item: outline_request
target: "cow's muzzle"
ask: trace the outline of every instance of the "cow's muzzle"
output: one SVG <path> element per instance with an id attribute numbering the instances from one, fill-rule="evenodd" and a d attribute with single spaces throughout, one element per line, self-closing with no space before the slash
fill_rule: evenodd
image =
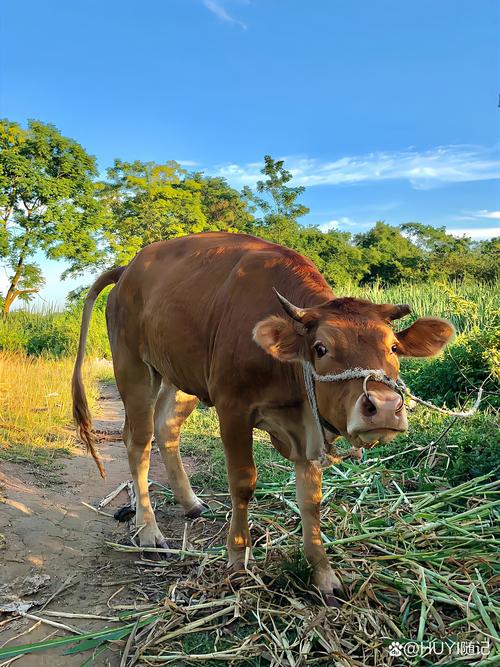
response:
<path id="1" fill-rule="evenodd" d="M 368 392 L 365 381 L 364 390 L 356 402 L 349 416 L 347 427 L 347 433 L 357 441 L 361 441 L 361 446 L 368 447 L 372 446 L 378 442 L 388 442 L 407 429 L 408 425 L 404 401 L 401 395 L 380 385 Z"/>

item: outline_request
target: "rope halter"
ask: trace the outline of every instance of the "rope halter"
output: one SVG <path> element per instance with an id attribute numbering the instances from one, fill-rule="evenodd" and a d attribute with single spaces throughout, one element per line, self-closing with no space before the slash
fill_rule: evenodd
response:
<path id="1" fill-rule="evenodd" d="M 371 380 L 385 384 L 402 397 L 401 410 L 407 398 L 438 412 L 442 414 L 459 418 L 468 418 L 477 412 L 482 398 L 483 388 L 480 388 L 475 402 L 471 409 L 467 411 L 453 411 L 438 407 L 412 394 L 399 376 L 395 381 L 388 377 L 382 369 L 367 369 L 357 368 L 347 369 L 337 374 L 319 375 L 311 362 L 305 361 L 302 366 L 307 397 L 316 423 L 323 439 L 323 450 L 318 461 L 321 467 L 331 464 L 325 450 L 328 445 L 325 434 L 324 424 L 326 420 L 320 415 L 316 397 L 315 382 L 341 382 L 356 379 L 363 379 L 363 392 L 368 399 L 367 382 Z M 335 429 L 338 435 L 341 434 Z"/>

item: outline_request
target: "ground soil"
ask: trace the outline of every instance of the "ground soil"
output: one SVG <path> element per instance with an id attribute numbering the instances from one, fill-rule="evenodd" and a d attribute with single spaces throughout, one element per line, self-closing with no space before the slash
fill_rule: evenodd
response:
<path id="1" fill-rule="evenodd" d="M 128 542 L 128 523 L 118 523 L 112 516 L 99 515 L 82 502 L 95 506 L 122 482 L 131 478 L 122 437 L 123 407 L 114 385 L 103 385 L 98 418 L 93 425 L 104 436 L 99 446 L 107 474 L 106 480 L 101 479 L 93 460 L 82 449 L 74 458 L 60 459 L 61 469 L 47 470 L 9 462 L 0 462 L 0 533 L 5 538 L 0 547 L 0 604 L 6 600 L 2 593 L 17 593 L 25 600 L 46 600 L 72 577 L 71 586 L 57 595 L 47 606 L 47 610 L 114 616 L 110 607 L 126 603 L 130 588 L 114 582 L 128 582 L 138 576 L 137 555 L 117 552 L 107 545 L 107 541 Z M 41 641 L 56 629 L 42 623 L 24 635 L 36 622 L 32 619 L 0 613 L 0 644 L 15 645 Z M 90 654 L 63 656 L 63 648 L 20 657 L 14 664 L 23 667 L 54 667 L 80 665 Z M 182 509 L 170 506 L 167 513 L 159 512 L 158 523 L 168 540 L 182 537 L 184 520 Z M 61 618 L 50 616 L 51 620 L 75 627 L 85 632 L 114 626 L 110 622 Z M 50 575 L 47 584 L 31 595 L 22 595 L 23 581 L 35 574 Z M 120 645 L 115 645 L 97 657 L 93 665 L 120 665 Z M 158 452 L 153 451 L 150 477 L 165 484 L 165 471 Z M 128 504 L 127 491 L 123 491 L 103 510 L 112 514 L 118 508 Z M 193 469 L 194 461 L 184 459 L 188 473 Z M 31 608 L 28 613 L 37 614 L 39 605 Z"/>

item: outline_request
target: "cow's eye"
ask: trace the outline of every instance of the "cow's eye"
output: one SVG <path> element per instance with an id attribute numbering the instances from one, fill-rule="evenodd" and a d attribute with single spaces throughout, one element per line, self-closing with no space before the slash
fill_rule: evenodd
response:
<path id="1" fill-rule="evenodd" d="M 327 349 L 322 342 L 317 342 L 314 344 L 314 348 L 316 353 L 319 358 L 323 357 L 327 352 Z"/>
<path id="2" fill-rule="evenodd" d="M 397 345 L 395 344 L 393 344 L 391 348 L 391 352 L 396 353 L 397 353 L 398 349 Z"/>

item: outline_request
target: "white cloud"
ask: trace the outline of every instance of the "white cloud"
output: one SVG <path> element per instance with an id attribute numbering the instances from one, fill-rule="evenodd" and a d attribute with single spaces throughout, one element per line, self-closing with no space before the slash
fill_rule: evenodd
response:
<path id="1" fill-rule="evenodd" d="M 484 209 L 477 212 L 476 217 L 490 219 L 500 219 L 500 211 L 494 211 L 484 210 Z"/>
<path id="2" fill-rule="evenodd" d="M 200 166 L 200 163 L 196 161 L 190 160 L 177 160 L 177 161 L 181 166 L 186 167 L 195 167 Z"/>
<path id="3" fill-rule="evenodd" d="M 224 6 L 215 0 L 202 0 L 205 7 L 222 21 L 238 25 L 244 30 L 248 29 L 247 28 L 246 24 L 232 17 L 224 7 Z"/>
<path id="4" fill-rule="evenodd" d="M 495 211 L 486 209 L 482 209 L 477 211 L 463 211 L 458 215 L 453 215 L 449 216 L 450 220 L 460 221 L 485 220 L 500 220 L 500 211 Z"/>
<path id="5" fill-rule="evenodd" d="M 475 146 L 454 145 L 437 147 L 426 151 L 407 150 L 403 151 L 383 151 L 360 155 L 345 156 L 332 161 L 324 161 L 314 158 L 291 156 L 284 158 L 286 167 L 294 175 L 294 184 L 308 186 L 331 185 L 347 185 L 388 180 L 407 180 L 415 189 L 425 189 L 448 183 L 455 183 L 495 179 L 500 178 L 500 158 L 495 149 Z M 241 165 L 233 163 L 220 166 L 216 169 L 217 175 L 224 176 L 236 186 L 253 185 L 261 178 L 260 169 L 261 165 L 253 163 Z"/>
<path id="6" fill-rule="evenodd" d="M 489 239 L 495 237 L 500 236 L 500 227 L 475 227 L 471 228 L 459 228 L 455 229 L 451 228 L 447 228 L 446 231 L 449 234 L 460 237 L 461 236 L 466 236 L 476 240 L 480 240 Z"/>
<path id="7" fill-rule="evenodd" d="M 323 232 L 327 232 L 333 229 L 338 229 L 342 227 L 355 227 L 359 224 L 347 216 L 343 216 L 338 219 L 333 219 L 325 223 L 319 225 L 318 228 Z"/>
<path id="8" fill-rule="evenodd" d="M 318 227 L 321 231 L 325 233 L 333 229 L 338 229 L 339 225 L 339 221 L 337 220 L 332 220 L 325 223 L 319 225 Z"/>

